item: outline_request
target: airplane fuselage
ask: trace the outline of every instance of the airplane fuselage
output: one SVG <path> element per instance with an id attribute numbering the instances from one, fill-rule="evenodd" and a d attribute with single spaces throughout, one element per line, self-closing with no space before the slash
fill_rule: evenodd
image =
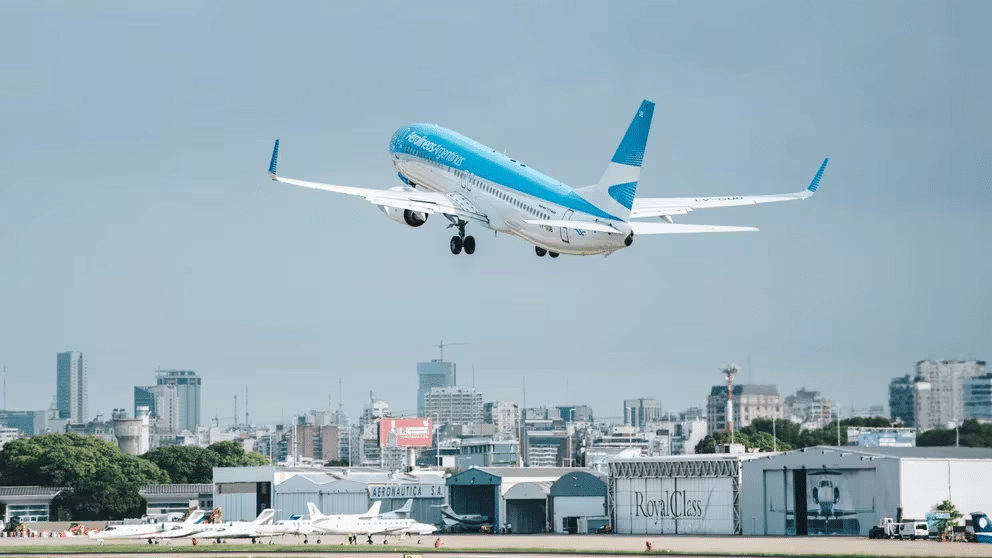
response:
<path id="1" fill-rule="evenodd" d="M 390 141 L 390 156 L 401 180 L 411 187 L 449 195 L 466 209 L 486 216 L 486 221 L 477 223 L 496 232 L 515 235 L 551 252 L 576 255 L 608 254 L 629 245 L 630 226 L 623 219 L 605 212 L 577 194 L 574 189 L 520 162 L 453 131 L 431 124 L 415 124 L 398 129 Z M 569 220 L 603 222 L 617 229 L 618 234 L 526 223 L 525 220 Z"/>

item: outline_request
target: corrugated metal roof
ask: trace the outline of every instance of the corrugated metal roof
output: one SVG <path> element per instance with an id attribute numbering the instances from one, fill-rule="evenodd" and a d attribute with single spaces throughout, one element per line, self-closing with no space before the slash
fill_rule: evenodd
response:
<path id="1" fill-rule="evenodd" d="M 472 467 L 488 474 L 502 478 L 522 478 L 545 477 L 560 477 L 572 471 L 588 471 L 588 469 L 582 468 L 548 467 Z"/>
<path id="2" fill-rule="evenodd" d="M 145 485 L 139 490 L 139 494 L 145 495 L 158 494 L 204 494 L 213 492 L 213 484 L 162 484 L 160 485 Z"/>
<path id="3" fill-rule="evenodd" d="M 900 458 L 933 459 L 992 459 L 992 448 L 946 447 L 873 447 L 843 446 L 818 446 L 807 450 L 821 450 L 872 456 Z"/>
<path id="4" fill-rule="evenodd" d="M 62 488 L 31 486 L 11 486 L 9 487 L 0 487 L 0 497 L 11 496 L 22 496 L 53 497 L 61 492 Z"/>

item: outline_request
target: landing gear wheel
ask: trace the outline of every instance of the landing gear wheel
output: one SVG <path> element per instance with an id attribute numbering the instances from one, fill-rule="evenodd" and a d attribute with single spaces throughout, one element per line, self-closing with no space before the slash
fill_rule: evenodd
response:
<path id="1" fill-rule="evenodd" d="M 476 245 L 475 240 L 473 236 L 466 236 L 462 242 L 464 250 L 467 255 L 472 255 L 475 251 Z"/>
<path id="2" fill-rule="evenodd" d="M 457 255 L 461 253 L 463 245 L 462 239 L 458 236 L 452 236 L 450 243 L 450 249 L 453 255 Z"/>
<path id="3" fill-rule="evenodd" d="M 543 257 L 547 254 L 547 250 L 538 246 L 535 246 L 535 252 L 538 257 Z"/>
<path id="4" fill-rule="evenodd" d="M 548 253 L 551 258 L 556 258 L 560 255 L 558 253 L 549 251 Z"/>

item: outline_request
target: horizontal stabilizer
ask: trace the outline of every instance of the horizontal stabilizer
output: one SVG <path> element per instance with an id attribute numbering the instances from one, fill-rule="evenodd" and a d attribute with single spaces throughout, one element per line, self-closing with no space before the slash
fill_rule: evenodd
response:
<path id="1" fill-rule="evenodd" d="M 735 232 L 756 231 L 759 229 L 752 227 L 726 226 L 699 225 L 685 224 L 674 224 L 663 222 L 640 222 L 632 221 L 628 223 L 635 235 L 664 234 L 702 233 L 711 232 Z"/>
<path id="2" fill-rule="evenodd" d="M 613 234 L 623 234 L 619 230 L 607 224 L 598 222 L 563 220 L 525 220 L 524 222 L 528 224 L 551 227 L 559 227 L 569 229 L 583 230 L 608 233 Z"/>

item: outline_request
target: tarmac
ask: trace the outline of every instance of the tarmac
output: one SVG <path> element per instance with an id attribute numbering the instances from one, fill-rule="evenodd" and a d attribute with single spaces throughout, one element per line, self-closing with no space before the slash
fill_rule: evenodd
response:
<path id="1" fill-rule="evenodd" d="M 363 539 L 356 545 L 347 545 L 343 536 L 323 536 L 317 545 L 312 535 L 309 544 L 303 546 L 302 539 L 292 536 L 275 539 L 275 544 L 252 544 L 247 540 L 228 541 L 221 546 L 201 538 L 195 548 L 190 539 L 173 540 L 170 544 L 148 545 L 145 541 L 125 540 L 107 540 L 103 542 L 87 537 L 0 539 L 0 554 L 97 556 L 109 554 L 167 553 L 178 556 L 199 556 L 221 552 L 228 556 L 298 556 L 302 554 L 319 554 L 356 557 L 391 555 L 402 558 L 404 554 L 440 554 L 469 557 L 488 557 L 509 554 L 517 556 L 640 554 L 661 554 L 691 556 L 894 556 L 933 556 L 940 557 L 963 556 L 992 556 L 992 546 L 978 543 L 923 541 L 873 540 L 866 537 L 759 537 L 723 536 L 647 536 L 610 534 L 584 535 L 540 534 L 536 535 L 511 535 L 441 534 L 421 537 L 419 545 L 415 536 L 398 542 L 393 537 L 384 545 L 380 537 L 374 537 L 374 545 L 367 545 Z M 440 539 L 440 549 L 434 549 L 435 539 Z"/>

